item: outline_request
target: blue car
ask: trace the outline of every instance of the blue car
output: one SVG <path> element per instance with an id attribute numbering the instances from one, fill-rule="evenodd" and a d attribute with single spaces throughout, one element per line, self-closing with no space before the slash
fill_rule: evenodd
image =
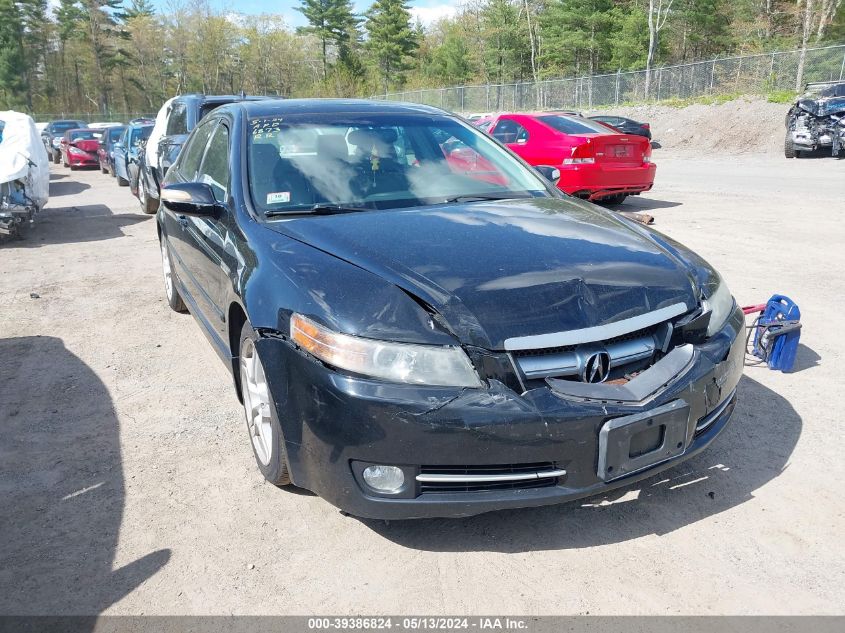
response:
<path id="1" fill-rule="evenodd" d="M 130 163 L 137 162 L 140 143 L 149 137 L 153 127 L 153 124 L 133 124 L 127 126 L 117 143 L 114 144 L 113 153 L 113 162 L 114 174 L 117 180 L 118 186 L 128 186 L 130 181 L 129 168 Z"/>

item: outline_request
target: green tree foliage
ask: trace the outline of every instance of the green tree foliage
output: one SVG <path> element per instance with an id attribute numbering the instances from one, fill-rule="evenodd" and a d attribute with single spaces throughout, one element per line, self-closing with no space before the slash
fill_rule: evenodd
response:
<path id="1" fill-rule="evenodd" d="M 18 7 L 13 0 L 0 0 L 0 98 L 7 108 L 19 106 L 25 99 L 24 95 L 26 88 L 25 82 L 22 75 L 25 68 L 23 46 L 23 31 L 21 23 L 21 15 Z"/>
<path id="2" fill-rule="evenodd" d="M 364 20 L 355 14 L 352 0 L 301 0 L 308 27 L 295 32 L 280 15 L 246 16 L 214 8 L 208 0 L 169 0 L 163 13 L 152 0 L 0 0 L 0 106 L 60 115 L 123 112 L 154 113 L 168 96 L 187 92 L 273 94 L 288 96 L 361 96 L 397 90 L 487 83 L 502 84 L 533 79 L 644 69 L 649 49 L 648 16 L 651 0 L 463 0 L 449 16 L 427 25 L 411 19 L 407 0 L 373 0 Z M 793 48 L 845 41 L 845 0 L 663 0 L 665 22 L 654 51 L 653 66 L 708 59 L 716 56 Z M 490 108 L 507 108 L 507 90 L 492 87 L 486 96 Z M 842 62 L 834 62 L 833 74 L 837 76 Z"/>
<path id="3" fill-rule="evenodd" d="M 351 0 L 302 0 L 299 9 L 310 25 L 298 29 L 299 33 L 312 34 L 319 40 L 321 47 L 321 56 L 324 81 L 328 81 L 331 47 L 346 72 L 358 73 L 362 70 L 356 59 L 355 54 L 360 44 L 359 19 L 353 12 Z"/>
<path id="4" fill-rule="evenodd" d="M 380 83 L 384 90 L 403 86 L 406 81 L 406 74 L 413 66 L 412 56 L 418 45 L 416 34 L 411 24 L 410 14 L 405 0 L 375 0 L 366 15 L 365 29 L 368 35 L 366 47 L 376 68 Z"/>

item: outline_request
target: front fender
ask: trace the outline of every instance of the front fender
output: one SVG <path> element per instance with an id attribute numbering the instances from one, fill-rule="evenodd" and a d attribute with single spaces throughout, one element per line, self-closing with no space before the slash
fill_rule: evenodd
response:
<path id="1" fill-rule="evenodd" d="M 235 281 L 236 292 L 242 299 L 246 313 L 253 327 L 273 329 L 285 336 L 289 335 L 290 313 L 297 312 L 314 319 L 336 331 L 363 337 L 421 344 L 454 345 L 458 340 L 441 325 L 433 310 L 395 285 L 374 274 L 313 247 L 253 223 L 252 230 L 263 233 L 256 239 L 248 239 L 245 245 L 260 245 L 261 252 L 248 248 L 239 249 L 243 256 Z"/>

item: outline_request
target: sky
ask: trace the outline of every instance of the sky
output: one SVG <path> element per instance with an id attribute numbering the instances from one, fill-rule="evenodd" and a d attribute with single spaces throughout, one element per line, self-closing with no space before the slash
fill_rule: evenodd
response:
<path id="1" fill-rule="evenodd" d="M 252 15 L 265 13 L 282 14 L 290 27 L 304 26 L 306 23 L 302 15 L 295 8 L 301 5 L 298 0 L 211 0 L 211 6 L 224 12 L 237 12 Z M 424 25 L 428 25 L 440 19 L 454 14 L 458 3 L 441 0 L 410 0 L 409 4 L 413 18 L 419 18 Z M 353 0 L 356 12 L 362 13 L 372 4 L 372 0 Z M 154 0 L 154 4 L 161 10 L 166 10 L 166 0 Z"/>

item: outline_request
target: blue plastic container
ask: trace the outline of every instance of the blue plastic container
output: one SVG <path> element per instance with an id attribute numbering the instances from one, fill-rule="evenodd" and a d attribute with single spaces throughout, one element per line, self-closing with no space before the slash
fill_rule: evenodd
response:
<path id="1" fill-rule="evenodd" d="M 769 368 L 786 372 L 792 370 L 800 338 L 800 328 L 783 328 L 791 331 L 779 334 L 777 324 L 793 321 L 800 321 L 800 311 L 796 303 L 784 295 L 773 295 L 769 300 L 758 323 L 754 338 L 754 354 L 761 358 L 765 358 Z M 765 348 L 769 349 L 768 358 Z M 775 341 L 770 341 L 773 336 Z"/>

